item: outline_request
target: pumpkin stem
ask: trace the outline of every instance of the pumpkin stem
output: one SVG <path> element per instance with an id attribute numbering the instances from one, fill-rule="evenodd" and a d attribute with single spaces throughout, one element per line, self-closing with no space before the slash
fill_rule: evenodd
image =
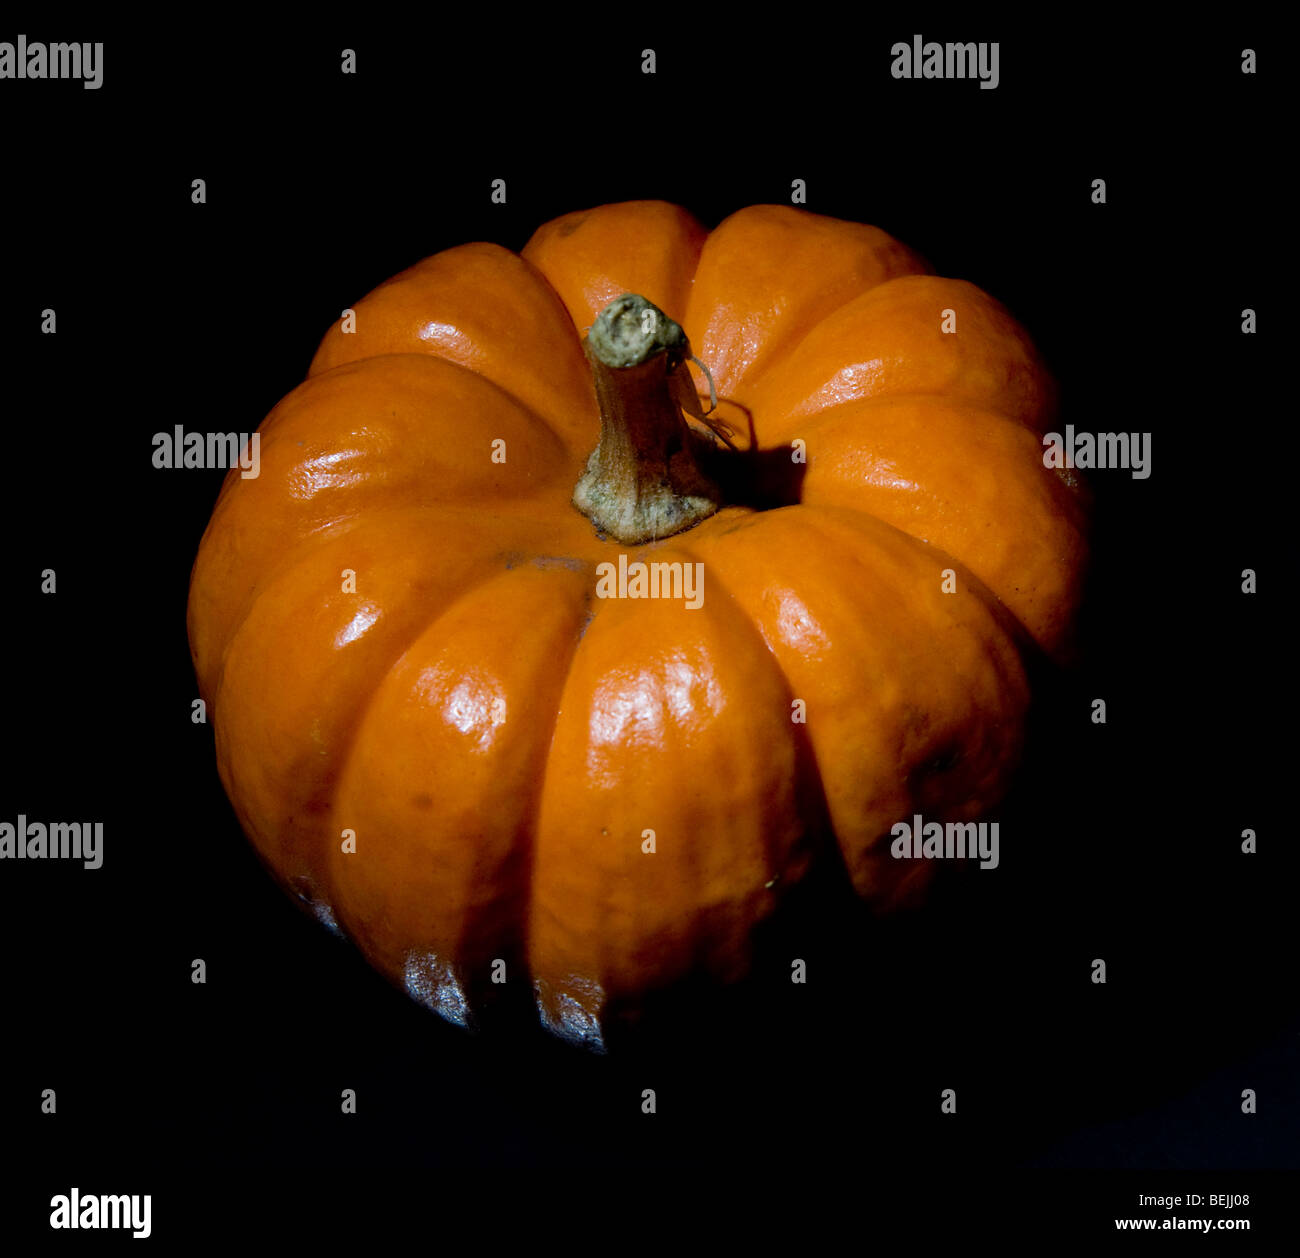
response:
<path id="1" fill-rule="evenodd" d="M 682 415 L 680 372 L 692 354 L 682 327 L 642 296 L 626 293 L 605 306 L 583 342 L 591 366 L 602 423 L 601 437 L 574 489 L 573 504 L 601 530 L 623 544 L 641 544 L 688 529 L 719 510 L 723 492 L 705 470 L 716 449 L 711 439 L 688 425 Z"/>

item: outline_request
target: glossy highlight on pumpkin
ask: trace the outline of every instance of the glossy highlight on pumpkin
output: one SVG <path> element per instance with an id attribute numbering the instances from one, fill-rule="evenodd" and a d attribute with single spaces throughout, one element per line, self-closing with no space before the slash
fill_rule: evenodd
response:
<path id="1" fill-rule="evenodd" d="M 881 908 L 915 894 L 929 869 L 889 857 L 889 827 L 902 817 L 973 820 L 999 801 L 1015 768 L 1029 696 L 1023 653 L 1066 656 L 1086 558 L 1086 503 L 1079 483 L 1043 466 L 1041 437 L 1054 419 L 1055 388 L 1028 337 L 1004 308 L 970 283 L 934 276 L 922 259 L 878 229 L 773 205 L 739 210 L 709 233 L 682 208 L 634 201 L 567 215 L 541 227 L 520 254 L 479 242 L 437 253 L 355 302 L 356 332 L 328 331 L 303 382 L 261 424 L 261 476 L 227 478 L 193 567 L 188 624 L 195 670 L 215 729 L 218 770 L 243 828 L 283 886 L 352 939 L 383 974 L 446 1019 L 468 1027 L 505 987 L 530 994 L 546 1027 L 599 1049 L 609 1019 L 652 992 L 700 970 L 727 981 L 746 973 L 754 929 L 833 845 L 860 895 Z M 581 334 L 607 302 L 640 293 L 678 322 L 712 375 L 738 450 L 781 468 L 797 441 L 807 453 L 789 497 L 764 507 L 731 504 L 675 536 L 631 548 L 601 535 L 569 502 L 601 427 Z M 627 558 L 702 565 L 704 603 L 596 598 L 596 567 Z M 957 334 L 941 332 L 943 310 L 956 311 Z"/>

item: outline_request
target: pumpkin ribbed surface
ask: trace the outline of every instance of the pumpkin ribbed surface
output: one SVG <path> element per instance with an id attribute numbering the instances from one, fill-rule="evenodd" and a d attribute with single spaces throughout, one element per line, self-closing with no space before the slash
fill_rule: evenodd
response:
<path id="1" fill-rule="evenodd" d="M 753 929 L 832 843 L 859 893 L 882 906 L 908 893 L 926 868 L 890 858 L 889 829 L 900 818 L 973 819 L 998 802 L 1015 764 L 1028 700 L 1023 651 L 1065 652 L 1085 557 L 1083 489 L 1042 462 L 1054 388 L 1026 335 L 1002 306 L 970 284 L 933 275 L 922 260 L 880 230 L 777 206 L 743 209 L 709 232 L 676 206 L 639 201 L 568 215 L 542 227 L 519 256 L 490 244 L 463 245 L 425 260 L 354 304 L 356 332 L 329 331 L 306 378 L 262 423 L 260 476 L 228 476 L 199 550 L 190 590 L 189 627 L 195 669 L 213 720 L 220 774 L 243 827 L 279 879 L 354 940 L 374 965 L 445 1016 L 466 1023 L 491 992 L 495 960 L 512 984 L 527 980 L 547 1026 L 595 1045 L 612 1010 L 699 968 L 728 979 L 745 972 Z M 601 429 L 581 332 L 621 293 L 641 293 L 684 327 L 694 354 L 709 367 L 737 446 L 792 471 L 787 506 L 726 506 L 687 531 L 636 547 L 600 535 L 569 501 Z M 702 565 L 702 599 L 597 597 L 598 564 L 637 561 Z"/>

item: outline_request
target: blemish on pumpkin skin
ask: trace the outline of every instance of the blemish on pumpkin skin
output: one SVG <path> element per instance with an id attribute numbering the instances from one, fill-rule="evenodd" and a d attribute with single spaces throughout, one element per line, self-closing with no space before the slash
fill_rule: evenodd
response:
<path id="1" fill-rule="evenodd" d="M 582 572 L 587 568 L 587 564 L 575 557 L 565 556 L 538 555 L 531 558 L 534 566 L 544 569 L 560 567 L 575 572 Z"/>
<path id="2" fill-rule="evenodd" d="M 324 900 L 318 897 L 309 879 L 299 877 L 294 879 L 292 884 L 295 894 L 303 904 L 329 932 L 339 938 L 343 938 L 343 932 L 336 919 L 331 906 Z"/>
<path id="3" fill-rule="evenodd" d="M 604 993 L 598 983 L 571 974 L 564 985 L 553 985 L 541 979 L 534 979 L 534 999 L 542 1024 L 559 1037 L 600 1054 L 608 1052 L 599 1012 L 604 1004 Z"/>
<path id="4" fill-rule="evenodd" d="M 411 998 L 435 1012 L 445 1019 L 463 1027 L 473 1028 L 474 1022 L 462 977 L 454 965 L 431 952 L 421 953 L 412 950 L 405 959 L 403 982 L 406 991 Z"/>
<path id="5" fill-rule="evenodd" d="M 343 938 L 343 932 L 336 919 L 331 906 L 323 901 L 314 901 L 311 906 L 313 912 L 321 924 L 332 934 L 339 938 Z"/>
<path id="6" fill-rule="evenodd" d="M 557 232 L 560 237 L 567 237 L 571 235 L 586 221 L 587 215 L 584 214 L 564 220 L 558 227 Z"/>
<path id="7" fill-rule="evenodd" d="M 432 796 L 425 793 L 415 795 L 412 799 L 412 805 L 418 809 L 427 810 L 432 808 L 434 801 Z"/>

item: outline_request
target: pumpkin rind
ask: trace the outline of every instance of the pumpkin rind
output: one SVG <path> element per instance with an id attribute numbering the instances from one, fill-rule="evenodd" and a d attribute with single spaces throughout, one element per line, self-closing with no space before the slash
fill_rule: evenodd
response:
<path id="1" fill-rule="evenodd" d="M 1041 438 L 1055 406 L 1053 385 L 1025 334 L 1003 308 L 971 285 L 934 276 L 921 258 L 878 230 L 776 206 L 742 209 L 709 233 L 678 207 L 635 201 L 565 216 L 540 228 L 519 257 L 493 245 L 466 245 L 427 259 L 355 303 L 356 333 L 328 332 L 305 380 L 263 422 L 259 478 L 228 477 L 195 561 L 188 615 L 195 669 L 215 726 L 219 771 L 242 824 L 276 876 L 416 998 L 463 1024 L 490 995 L 493 960 L 528 974 L 541 1018 L 560 1035 L 599 1046 L 610 1011 L 699 968 L 729 979 L 745 972 L 752 932 L 816 858 L 828 826 L 859 894 L 882 906 L 911 893 L 928 871 L 888 856 L 888 828 L 900 818 L 971 819 L 1003 795 L 1017 757 L 1029 695 L 1022 650 L 1065 656 L 1085 561 L 1086 500 L 1073 479 L 1043 467 Z M 642 548 L 602 539 L 568 501 L 601 427 L 579 333 L 621 292 L 640 292 L 685 326 L 746 446 L 778 451 L 801 437 L 808 459 L 797 503 L 765 511 L 730 505 L 687 531 Z M 704 565 L 704 605 L 595 598 L 596 564 L 620 555 Z M 942 310 L 956 311 L 957 334 L 940 331 Z M 805 701 L 807 725 L 791 722 L 793 700 Z M 505 463 L 489 458 L 495 438 L 506 441 Z M 355 831 L 356 852 L 341 850 L 342 830 Z"/>

